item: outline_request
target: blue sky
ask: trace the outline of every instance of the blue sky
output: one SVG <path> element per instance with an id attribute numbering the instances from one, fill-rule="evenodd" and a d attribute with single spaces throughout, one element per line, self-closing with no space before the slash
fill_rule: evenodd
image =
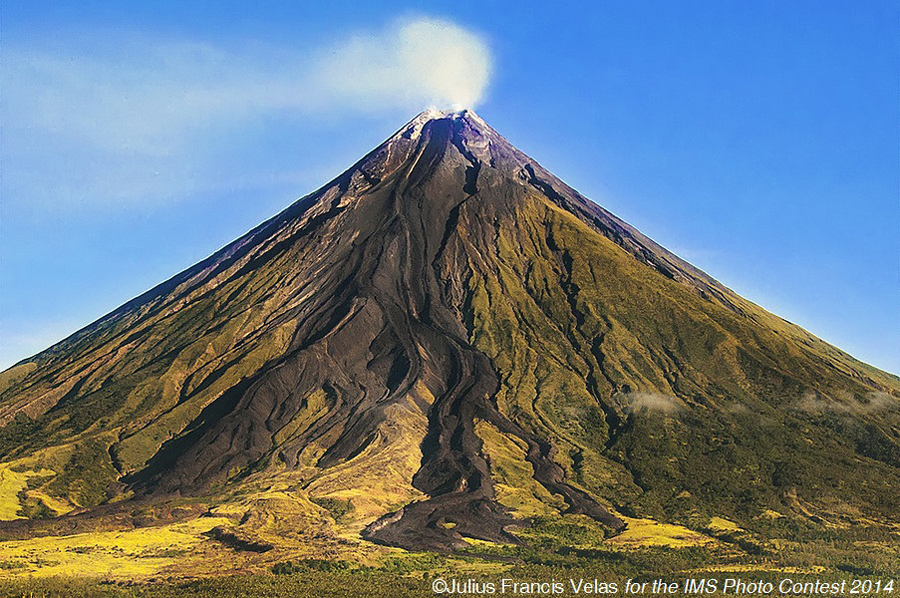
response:
<path id="1" fill-rule="evenodd" d="M 3 135 L 0 139 L 0 369 L 32 355 L 214 251 L 336 175 L 430 103 L 474 102 L 477 112 L 503 135 L 574 187 L 746 297 L 875 366 L 900 372 L 900 112 L 900 43 L 898 3 L 721 1 L 540 3 L 536 2 L 369 3 L 90 2 L 5 2 L 0 15 Z"/>

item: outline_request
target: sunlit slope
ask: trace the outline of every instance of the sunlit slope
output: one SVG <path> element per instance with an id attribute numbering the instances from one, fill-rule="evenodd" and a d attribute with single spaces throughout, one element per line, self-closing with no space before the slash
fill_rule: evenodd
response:
<path id="1" fill-rule="evenodd" d="M 392 546 L 441 550 L 466 548 L 471 540 L 507 542 L 520 518 L 563 512 L 588 515 L 613 535 L 640 516 L 697 527 L 720 515 L 747 525 L 787 518 L 828 525 L 895 518 L 900 508 L 892 488 L 900 487 L 900 380 L 855 359 L 740 297 L 586 199 L 516 149 L 472 113 L 424 113 L 334 181 L 202 262 L 0 376 L 0 449 L 4 516 L 39 519 L 81 507 L 180 498 L 230 504 L 264 492 L 286 492 L 285 509 L 301 519 L 327 513 L 349 533 Z M 258 508 L 260 523 L 272 509 Z"/>
<path id="2" fill-rule="evenodd" d="M 473 343 L 490 358 L 502 381 L 495 397 L 501 411 L 542 438 L 550 439 L 569 478 L 594 495 L 605 497 L 620 511 L 698 522 L 718 512 L 750 519 L 771 508 L 783 513 L 801 513 L 800 500 L 825 519 L 852 520 L 864 512 L 892 519 L 900 509 L 896 494 L 890 490 L 900 481 L 896 384 L 882 374 L 885 386 L 873 385 L 868 373 L 850 370 L 824 353 L 825 343 L 797 344 L 797 329 L 745 301 L 743 314 L 710 300 L 642 265 L 608 239 L 598 236 L 579 219 L 536 195 L 519 204 L 514 226 L 499 224 L 494 243 L 481 245 L 472 240 L 473 262 L 493 265 L 487 272 L 477 272 L 470 278 Z M 463 227 L 479 228 L 484 219 L 467 212 L 459 216 Z"/>

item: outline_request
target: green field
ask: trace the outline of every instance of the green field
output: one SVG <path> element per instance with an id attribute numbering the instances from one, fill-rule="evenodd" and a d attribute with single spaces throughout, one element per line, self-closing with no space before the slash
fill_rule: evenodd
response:
<path id="1" fill-rule="evenodd" d="M 280 545 L 264 552 L 234 546 L 205 534 L 213 527 L 229 525 L 225 517 L 202 517 L 163 526 L 4 542 L 0 547 L 0 596 L 162 596 L 431 596 L 435 579 L 501 584 L 503 579 L 519 582 L 540 582 L 588 579 L 617 584 L 621 594 L 627 579 L 650 583 L 661 578 L 670 583 L 690 578 L 740 579 L 744 581 L 817 580 L 851 583 L 853 579 L 888 580 L 900 570 L 900 530 L 874 525 L 827 530 L 775 521 L 792 540 L 765 540 L 723 518 L 712 518 L 702 531 L 645 520 L 630 519 L 628 532 L 609 540 L 600 525 L 587 517 L 574 515 L 529 517 L 516 531 L 520 544 L 473 542 L 469 548 L 450 555 L 415 553 L 345 540 L 341 550 L 310 553 Z M 576 595 L 567 584 L 563 595 Z"/>

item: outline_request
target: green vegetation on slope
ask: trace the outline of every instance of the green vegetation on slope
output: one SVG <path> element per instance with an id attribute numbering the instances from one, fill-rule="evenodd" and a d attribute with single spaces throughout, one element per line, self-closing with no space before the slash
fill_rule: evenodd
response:
<path id="1" fill-rule="evenodd" d="M 360 540 L 361 530 L 382 529 L 381 542 L 414 549 L 467 549 L 479 569 L 482 557 L 563 571 L 586 567 L 617 573 L 715 566 L 791 567 L 820 562 L 854 571 L 889 571 L 900 503 L 900 380 L 863 364 L 725 289 L 598 208 L 594 210 L 476 119 L 437 119 L 415 136 L 401 134 L 358 167 L 202 263 L 0 377 L 0 518 L 20 520 L 0 524 L 21 553 L 7 564 L 11 571 L 44 573 L 66 565 L 35 548 L 40 534 L 121 531 L 127 538 L 168 537 L 170 531 L 142 511 L 174 499 L 227 522 L 177 537 L 177 546 L 103 557 L 153 575 L 265 570 L 279 564 L 281 573 L 352 575 L 444 572 L 444 557 L 411 555 Z M 46 543 L 61 551 L 94 549 L 71 538 Z M 118 501 L 82 515 L 42 521 L 47 516 Z M 255 576 L 235 583 L 255 588 L 272 580 Z M 512 515 L 518 543 L 502 529 Z M 149 558 L 174 558 L 168 572 Z M 183 546 L 211 551 L 192 560 Z M 878 556 L 852 560 L 852 549 Z"/>
<path id="2" fill-rule="evenodd" d="M 789 340 L 788 330 L 759 325 L 644 266 L 571 215 L 539 199 L 521 203 L 515 226 L 499 226 L 495 246 L 481 247 L 470 278 L 473 343 L 490 357 L 503 382 L 495 400 L 504 414 L 558 446 L 557 460 L 573 481 L 625 512 L 696 525 L 701 519 L 722 513 L 752 527 L 766 509 L 848 525 L 864 515 L 891 519 L 900 509 L 900 498 L 890 488 L 900 486 L 896 434 L 900 421 L 896 399 L 841 374 L 821 354 Z M 485 251 L 493 251 L 494 270 L 478 271 Z M 811 397 L 840 397 L 828 401 L 820 412 L 810 409 Z M 460 222 L 474 229 L 482 224 L 467 213 Z"/>

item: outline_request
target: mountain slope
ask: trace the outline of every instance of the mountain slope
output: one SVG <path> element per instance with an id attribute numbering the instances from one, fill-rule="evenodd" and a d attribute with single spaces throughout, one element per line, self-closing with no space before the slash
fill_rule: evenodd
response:
<path id="1" fill-rule="evenodd" d="M 458 113 L 424 112 L 340 177 L 210 257 L 4 374 L 0 406 L 0 451 L 10 466 L 35 472 L 31 499 L 61 505 L 59 510 L 116 500 L 211 495 L 259 483 L 286 488 L 329 506 L 345 501 L 369 539 L 406 548 L 450 549 L 466 546 L 464 538 L 514 542 L 506 526 L 528 512 L 586 513 L 615 533 L 626 526 L 621 515 L 647 515 L 688 522 L 703 514 L 725 513 L 747 521 L 766 511 L 822 519 L 895 517 L 900 507 L 890 487 L 900 486 L 900 382 L 741 298 L 571 189 L 503 139 L 471 111 Z"/>

